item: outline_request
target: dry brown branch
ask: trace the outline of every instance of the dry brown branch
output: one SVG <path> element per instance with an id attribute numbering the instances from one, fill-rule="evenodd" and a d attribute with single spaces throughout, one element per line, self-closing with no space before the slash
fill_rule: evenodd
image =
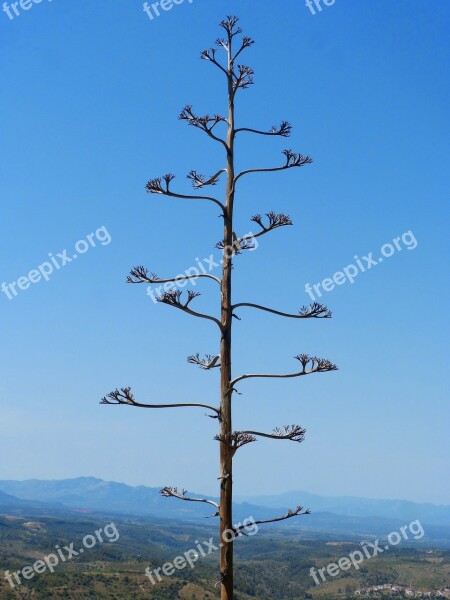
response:
<path id="1" fill-rule="evenodd" d="M 304 441 L 306 432 L 307 431 L 298 425 L 293 425 L 289 426 L 287 425 L 280 428 L 275 428 L 271 434 L 254 431 L 247 431 L 241 432 L 251 436 L 262 437 L 273 439 L 288 440 L 300 443 Z"/>
<path id="2" fill-rule="evenodd" d="M 188 363 L 197 365 L 204 370 L 210 370 L 214 368 L 220 368 L 220 364 L 219 359 L 220 359 L 220 355 L 213 356 L 208 354 L 202 359 L 198 353 L 196 355 L 192 355 L 188 357 Z"/>
<path id="3" fill-rule="evenodd" d="M 215 317 L 194 311 L 188 307 L 193 299 L 199 296 L 200 292 L 187 291 L 187 299 L 184 303 L 180 301 L 183 293 L 181 290 L 171 290 L 166 292 L 157 298 L 157 301 L 174 307 L 193 316 L 215 322 L 221 330 L 222 328 L 222 323 Z"/>
<path id="4" fill-rule="evenodd" d="M 202 498 L 198 498 L 190 497 L 186 496 L 187 490 L 184 489 L 180 490 L 176 487 L 165 486 L 165 487 L 161 489 L 160 494 L 165 497 L 173 497 L 184 501 L 205 503 L 209 504 L 213 506 L 218 509 L 220 508 L 218 503 L 208 499 Z"/>
<path id="5" fill-rule="evenodd" d="M 328 360 L 315 357 L 311 357 L 305 354 L 301 354 L 294 357 L 301 362 L 303 367 L 302 371 L 289 374 L 248 374 L 242 375 L 232 380 L 230 386 L 232 389 L 241 380 L 252 378 L 294 378 L 321 372 L 332 371 L 338 370 L 337 366 L 333 364 Z M 309 363 L 311 369 L 307 370 L 306 368 Z"/>
<path id="6" fill-rule="evenodd" d="M 289 137 L 292 131 L 292 127 L 290 123 L 286 121 L 283 121 L 280 126 L 273 126 L 270 131 L 263 131 L 250 128 L 240 128 L 236 129 L 236 134 L 243 132 L 247 132 L 266 136 L 285 137 Z"/>
<path id="7" fill-rule="evenodd" d="M 191 180 L 192 184 L 195 189 L 199 189 L 211 185 L 217 185 L 220 179 L 220 176 L 224 173 L 226 173 L 226 169 L 222 169 L 212 176 L 210 178 L 206 179 L 204 175 L 200 174 L 196 171 L 192 171 L 188 174 L 187 178 Z"/>
<path id="8" fill-rule="evenodd" d="M 201 273 L 190 276 L 186 275 L 180 275 L 176 277 L 164 279 L 159 278 L 155 273 L 148 271 L 144 266 L 135 266 L 130 272 L 130 274 L 127 278 L 127 283 L 134 284 L 146 283 L 149 284 L 163 284 L 171 282 L 175 282 L 175 283 L 187 280 L 195 280 L 201 278 L 206 278 L 214 280 L 220 285 L 222 280 L 210 274 L 201 274 Z"/>
<path id="9" fill-rule="evenodd" d="M 311 511 L 308 509 L 305 510 L 302 506 L 297 506 L 296 508 L 288 511 L 286 515 L 280 517 L 264 520 L 260 520 L 252 521 L 252 526 L 255 525 L 273 523 L 282 521 L 298 516 L 303 516 L 311 514 Z M 233 529 L 236 535 L 237 534 L 248 527 L 248 525 L 242 525 Z"/>
<path id="10" fill-rule="evenodd" d="M 258 168 L 245 170 L 241 172 L 235 177 L 234 181 L 235 185 L 239 179 L 244 176 L 248 174 L 255 173 L 260 173 L 277 172 L 286 170 L 292 168 L 298 167 L 302 167 L 313 162 L 311 156 L 305 156 L 301 154 L 292 152 L 291 150 L 284 150 L 283 153 L 286 158 L 285 164 L 279 167 L 265 168 Z"/>
<path id="11" fill-rule="evenodd" d="M 213 129 L 220 123 L 228 121 L 220 115 L 216 114 L 211 117 L 210 115 L 201 116 L 194 114 L 192 105 L 187 105 L 181 112 L 178 119 L 186 121 L 189 125 L 197 128 L 206 133 L 209 137 L 222 144 L 228 152 L 229 148 L 226 141 L 212 133 Z"/>
<path id="12" fill-rule="evenodd" d="M 209 196 L 204 196 L 181 194 L 172 192 L 170 188 L 170 183 L 176 177 L 170 173 L 160 178 L 155 178 L 148 181 L 146 187 L 147 192 L 151 194 L 158 194 L 178 199 L 197 200 L 203 200 L 213 202 L 221 208 L 223 214 L 225 215 L 226 210 L 224 205 L 220 201 L 213 197 Z"/>
<path id="13" fill-rule="evenodd" d="M 219 441 L 230 448 L 233 456 L 239 448 L 250 443 L 257 441 L 255 437 L 246 432 L 237 431 L 227 435 L 219 434 L 214 437 L 215 441 Z"/>
<path id="14" fill-rule="evenodd" d="M 303 306 L 297 314 L 286 313 L 260 305 L 252 303 L 240 303 L 233 305 L 232 309 L 234 310 L 241 307 L 249 307 L 275 314 L 280 316 L 297 319 L 318 318 L 332 318 L 332 312 L 324 305 L 315 302 L 307 306 Z"/>
<path id="15" fill-rule="evenodd" d="M 212 411 L 218 415 L 220 415 L 220 409 L 214 407 L 206 404 L 196 403 L 185 403 L 163 404 L 144 404 L 136 401 L 130 387 L 117 389 L 103 397 L 100 404 L 107 405 L 126 405 L 140 408 L 155 409 L 175 408 L 194 407 L 198 407 L 205 408 Z"/>

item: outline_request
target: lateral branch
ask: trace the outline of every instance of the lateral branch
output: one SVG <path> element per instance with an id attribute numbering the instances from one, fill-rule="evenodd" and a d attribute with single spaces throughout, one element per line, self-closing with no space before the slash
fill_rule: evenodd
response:
<path id="1" fill-rule="evenodd" d="M 149 284 L 162 284 L 172 282 L 178 282 L 188 280 L 195 280 L 201 278 L 206 278 L 214 280 L 220 285 L 222 280 L 210 274 L 201 274 L 201 273 L 190 276 L 186 275 L 179 275 L 173 278 L 161 279 L 154 272 L 150 272 L 143 266 L 135 266 L 130 272 L 130 274 L 127 278 L 127 283 L 134 284 L 146 283 Z"/>
<path id="2" fill-rule="evenodd" d="M 218 511 L 221 505 L 211 500 L 204 498 L 195 498 L 187 496 L 187 490 L 183 489 L 180 490 L 176 487 L 166 486 L 160 490 L 160 494 L 165 497 L 173 497 L 185 501 L 206 503 L 214 506 Z"/>
<path id="3" fill-rule="evenodd" d="M 215 317 L 194 311 L 188 307 L 193 299 L 201 295 L 200 293 L 189 290 L 187 292 L 187 299 L 185 303 L 181 302 L 181 297 L 183 293 L 181 290 L 169 290 L 157 298 L 157 301 L 174 307 L 193 316 L 213 321 L 217 324 L 222 332 L 222 323 Z"/>
<path id="4" fill-rule="evenodd" d="M 223 215 L 226 213 L 226 208 L 220 201 L 213 197 L 207 196 L 193 195 L 181 194 L 172 192 L 170 188 L 171 183 L 176 176 L 172 174 L 167 174 L 162 177 L 149 180 L 146 185 L 147 192 L 151 194 L 160 194 L 168 197 L 191 200 L 203 200 L 213 202 L 221 208 Z"/>
<path id="5" fill-rule="evenodd" d="M 238 377 L 231 381 L 230 386 L 231 390 L 241 380 L 252 378 L 290 378 L 299 377 L 315 373 L 333 371 L 338 370 L 338 367 L 329 361 L 329 360 L 316 357 L 311 357 L 305 354 L 301 354 L 293 357 L 301 363 L 303 368 L 302 371 L 289 374 L 245 374 Z"/>
<path id="6" fill-rule="evenodd" d="M 289 216 L 282 213 L 276 213 L 273 211 L 265 214 L 268 218 L 268 223 L 265 225 L 260 214 L 254 215 L 251 219 L 251 221 L 256 222 L 261 229 L 258 233 L 244 236 L 240 239 L 234 232 L 233 235 L 234 240 L 232 249 L 235 254 L 240 254 L 245 250 L 252 250 L 256 248 L 254 240 L 259 237 L 266 234 L 275 229 L 293 224 Z M 221 240 L 216 245 L 217 248 L 224 249 L 226 244 Z"/>
<path id="7" fill-rule="evenodd" d="M 240 431 L 237 431 L 232 433 L 225 436 L 219 434 L 214 437 L 215 440 L 225 444 L 229 446 L 231 450 L 233 456 L 239 448 L 243 447 L 243 446 L 257 441 L 255 436 L 248 433 Z"/>
<path id="8" fill-rule="evenodd" d="M 220 409 L 214 407 L 209 405 L 198 403 L 186 403 L 164 404 L 144 404 L 136 401 L 130 387 L 117 389 L 103 397 L 100 404 L 105 405 L 127 405 L 141 408 L 158 409 L 188 407 L 198 407 L 205 408 L 212 411 L 218 415 L 220 415 Z"/>
<path id="9" fill-rule="evenodd" d="M 292 150 L 287 149 L 282 152 L 286 158 L 285 164 L 279 167 L 251 169 L 245 170 L 240 173 L 236 176 L 234 180 L 235 185 L 239 179 L 245 175 L 252 173 L 263 173 L 283 171 L 291 168 L 298 167 L 302 167 L 307 164 L 311 164 L 313 162 L 311 157 L 302 155 L 302 154 L 293 152 Z"/>
<path id="10" fill-rule="evenodd" d="M 206 354 L 204 358 L 200 357 L 199 353 L 194 355 L 190 355 L 187 359 L 188 363 L 193 364 L 198 366 L 204 370 L 210 370 L 216 368 L 221 368 L 220 359 L 220 355 L 213 356 L 215 355 Z"/>
<path id="11" fill-rule="evenodd" d="M 195 189 L 199 189 L 209 185 L 214 186 L 218 183 L 222 174 L 227 172 L 227 169 L 223 168 L 212 176 L 208 178 L 194 170 L 190 171 L 186 178 L 191 180 L 192 184 Z"/>
<path id="12" fill-rule="evenodd" d="M 194 114 L 192 105 L 187 105 L 182 110 L 179 116 L 180 120 L 186 121 L 189 125 L 201 130 L 214 140 L 222 144 L 228 152 L 229 148 L 226 141 L 214 134 L 213 130 L 218 124 L 223 122 L 227 123 L 228 122 L 226 118 L 218 114 L 211 116 L 209 114 L 202 116 Z"/>
<path id="13" fill-rule="evenodd" d="M 283 317 L 299 319 L 316 318 L 332 318 L 332 312 L 324 305 L 315 302 L 307 306 L 302 306 L 297 314 L 287 313 L 256 304 L 252 303 L 239 303 L 232 306 L 232 310 L 242 307 L 249 307 L 275 314 Z"/>
<path id="14" fill-rule="evenodd" d="M 272 433 L 265 433 L 254 431 L 244 431 L 240 433 L 246 434 L 251 436 L 262 437 L 273 439 L 282 440 L 288 440 L 300 443 L 304 441 L 306 432 L 307 431 L 298 425 L 286 425 L 279 428 L 275 428 Z"/>
<path id="15" fill-rule="evenodd" d="M 247 132 L 265 136 L 289 137 L 292 131 L 292 125 L 287 121 L 283 121 L 279 126 L 274 126 L 268 131 L 263 131 L 250 128 L 240 128 L 236 129 L 235 133 L 237 134 L 241 132 Z"/>
<path id="16" fill-rule="evenodd" d="M 257 524 L 257 525 L 277 522 L 292 518 L 298 516 L 302 516 L 311 514 L 311 511 L 309 509 L 305 509 L 301 506 L 298 506 L 294 509 L 290 509 L 287 514 L 283 516 L 265 520 L 257 520 L 251 523 L 252 525 Z M 234 528 L 235 535 L 236 534 L 245 529 L 249 525 L 241 525 Z"/>

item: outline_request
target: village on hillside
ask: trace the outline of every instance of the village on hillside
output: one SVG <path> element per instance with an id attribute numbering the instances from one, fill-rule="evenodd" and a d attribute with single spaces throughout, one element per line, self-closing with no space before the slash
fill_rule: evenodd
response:
<path id="1" fill-rule="evenodd" d="M 357 590 L 354 595 L 360 597 L 383 597 L 384 593 L 388 592 L 392 596 L 416 598 L 430 598 L 438 600 L 450 598 L 450 588 L 434 591 L 421 591 L 417 590 L 413 587 L 390 584 L 385 584 L 381 585 L 375 585 L 370 587 Z"/>

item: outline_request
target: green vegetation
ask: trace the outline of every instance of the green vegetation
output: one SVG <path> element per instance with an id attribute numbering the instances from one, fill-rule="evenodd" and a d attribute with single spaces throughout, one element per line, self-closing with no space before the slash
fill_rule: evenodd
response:
<path id="1" fill-rule="evenodd" d="M 199 560 L 193 570 L 187 568 L 153 586 L 144 574 L 146 566 L 154 569 L 195 547 L 195 540 L 206 540 L 215 534 L 213 525 L 114 518 L 110 516 L 102 518 L 44 518 L 0 517 L 0 596 L 2 600 L 30 599 L 117 600 L 147 599 L 154 600 L 212 600 L 218 597 L 217 553 Z M 321 568 L 359 548 L 359 539 L 337 540 L 330 535 L 314 539 L 311 532 L 270 529 L 248 539 L 244 537 L 236 542 L 237 567 L 235 600 L 298 600 L 305 599 L 324 600 L 354 598 L 355 590 L 385 583 L 412 585 L 418 590 L 428 591 L 441 589 L 450 585 L 450 551 L 406 545 L 392 549 L 384 555 L 365 561 L 358 571 L 351 569 L 320 586 L 315 586 L 310 574 L 310 567 Z M 74 541 L 74 548 L 80 548 L 83 537 L 114 520 L 121 537 L 114 543 L 99 544 L 70 561 L 57 566 L 54 573 L 37 574 L 19 588 L 12 589 L 4 578 L 4 570 L 16 571 L 55 551 L 55 545 L 62 547 Z M 402 597 L 379 593 L 381 598 Z"/>

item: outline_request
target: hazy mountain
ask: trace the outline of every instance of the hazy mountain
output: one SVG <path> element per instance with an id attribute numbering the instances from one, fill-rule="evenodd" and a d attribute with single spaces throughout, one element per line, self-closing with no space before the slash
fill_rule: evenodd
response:
<path id="1" fill-rule="evenodd" d="M 75 479 L 54 481 L 33 480 L 21 481 L 0 481 L 0 490 L 21 499 L 34 500 L 43 502 L 60 503 L 71 509 L 93 511 L 105 513 L 118 513 L 126 515 L 135 515 L 184 519 L 189 520 L 203 518 L 208 516 L 215 512 L 215 508 L 205 504 L 182 502 L 175 499 L 165 498 L 160 495 L 160 488 L 153 488 L 142 486 L 134 487 L 114 482 L 108 482 L 92 477 L 83 477 Z M 239 521 L 253 515 L 254 519 L 266 517 L 268 509 L 247 504 L 243 506 L 236 506 L 235 516 Z"/>
<path id="2" fill-rule="evenodd" d="M 159 493 L 159 488 L 133 487 L 113 482 L 104 482 L 103 480 L 91 477 L 82 477 L 77 479 L 47 481 L 43 480 L 11 481 L 0 481 L 0 490 L 23 499 L 51 502 L 58 501 L 69 507 L 82 510 L 126 512 L 130 514 L 148 513 L 156 510 L 160 502 Z"/>
<path id="3" fill-rule="evenodd" d="M 416 503 L 404 500 L 385 500 L 369 499 L 354 497 L 324 497 L 301 491 L 294 491 L 276 495 L 256 496 L 243 496 L 235 498 L 237 502 L 247 501 L 258 506 L 271 507 L 289 507 L 298 504 L 308 507 L 315 513 L 327 512 L 349 517 L 380 517 L 390 519 L 398 519 L 407 522 L 418 519 L 423 523 L 450 526 L 450 505 L 436 505 L 429 503 Z"/>
<path id="4" fill-rule="evenodd" d="M 6 494 L 0 491 L 0 507 L 9 506 L 13 506 L 24 501 L 14 497 L 8 494 Z"/>
<path id="5" fill-rule="evenodd" d="M 15 511 L 16 509 L 27 510 L 38 510 L 45 509 L 49 511 L 53 509 L 62 507 L 62 505 L 59 505 L 36 500 L 23 499 L 0 491 L 0 510 Z"/>
<path id="6" fill-rule="evenodd" d="M 385 532 L 389 522 L 393 525 L 391 529 L 418 519 L 424 524 L 445 527 L 450 527 L 450 507 L 393 500 L 377 500 L 347 497 L 328 498 L 303 492 L 291 492 L 283 494 L 269 496 L 237 497 L 234 509 L 234 519 L 238 521 L 250 517 L 257 519 L 283 515 L 287 510 L 300 504 L 314 513 L 309 517 L 288 521 L 289 526 L 332 530 Z M 159 494 L 160 489 L 143 486 L 134 487 L 114 482 L 108 482 L 92 477 L 82 477 L 75 479 L 56 481 L 29 480 L 25 481 L 0 481 L 0 507 L 16 502 L 17 507 L 24 501 L 37 507 L 42 503 L 50 503 L 54 506 L 76 510 L 164 518 L 195 520 L 211 515 L 215 508 L 204 504 L 181 502 L 175 499 L 164 498 Z"/>

